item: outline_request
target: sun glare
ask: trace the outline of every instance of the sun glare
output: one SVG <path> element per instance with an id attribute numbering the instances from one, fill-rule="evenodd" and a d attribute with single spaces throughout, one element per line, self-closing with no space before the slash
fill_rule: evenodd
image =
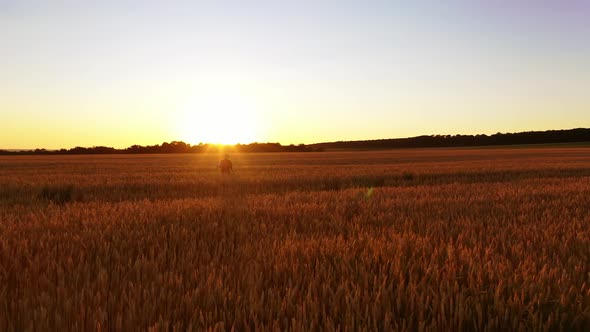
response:
<path id="1" fill-rule="evenodd" d="M 259 121 L 256 110 L 251 102 L 239 96 L 233 95 L 221 95 L 207 95 L 196 98 L 188 105 L 183 107 L 180 111 L 180 115 L 178 116 L 180 135 L 183 141 L 193 144 L 203 143 L 222 144 L 245 144 L 260 140 L 259 125 Z"/>

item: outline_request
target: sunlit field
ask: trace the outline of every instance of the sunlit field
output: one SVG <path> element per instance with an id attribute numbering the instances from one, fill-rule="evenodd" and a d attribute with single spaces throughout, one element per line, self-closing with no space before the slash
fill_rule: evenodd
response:
<path id="1" fill-rule="evenodd" d="M 351 331 L 364 330 L 434 331 L 489 330 L 590 330 L 590 148 L 483 149 L 424 149 L 369 152 L 341 152 L 231 155 L 235 173 L 223 178 L 216 168 L 219 155 L 10 156 L 0 158 L 0 331 L 28 331 L 239 330 Z"/>

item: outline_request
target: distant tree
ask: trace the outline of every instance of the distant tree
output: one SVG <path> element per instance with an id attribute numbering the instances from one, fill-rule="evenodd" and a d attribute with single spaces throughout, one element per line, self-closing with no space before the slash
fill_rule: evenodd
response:
<path id="1" fill-rule="evenodd" d="M 567 130 L 532 131 L 516 133 L 497 133 L 489 136 L 484 134 L 470 135 L 425 135 L 409 138 L 356 141 L 341 141 L 308 145 L 302 144 L 296 145 L 292 144 L 284 146 L 279 143 L 262 143 L 256 142 L 248 144 L 237 144 L 233 146 L 223 146 L 200 143 L 196 145 L 191 145 L 181 141 L 164 142 L 160 145 L 145 146 L 133 145 L 124 149 L 116 149 L 111 147 L 99 146 L 88 148 L 78 146 L 71 149 L 62 149 L 55 151 L 40 148 L 29 151 L 14 151 L 0 150 L 0 155 L 24 155 L 37 154 L 41 155 L 60 154 L 116 154 L 125 153 L 129 154 L 152 153 L 178 153 L 229 152 L 303 152 L 324 151 L 328 149 L 377 149 L 400 148 L 435 147 L 481 146 L 498 145 L 590 142 L 590 129 L 584 128 L 578 128 Z"/>

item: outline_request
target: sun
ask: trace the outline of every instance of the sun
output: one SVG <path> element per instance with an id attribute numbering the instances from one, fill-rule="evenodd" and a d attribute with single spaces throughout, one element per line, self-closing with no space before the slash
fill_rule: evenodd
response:
<path id="1" fill-rule="evenodd" d="M 192 144 L 205 143 L 230 145 L 239 143 L 244 144 L 260 141 L 259 122 L 257 111 L 252 102 L 238 95 L 208 94 L 196 97 L 189 103 L 179 110 L 178 121 L 179 134 L 182 140 Z"/>

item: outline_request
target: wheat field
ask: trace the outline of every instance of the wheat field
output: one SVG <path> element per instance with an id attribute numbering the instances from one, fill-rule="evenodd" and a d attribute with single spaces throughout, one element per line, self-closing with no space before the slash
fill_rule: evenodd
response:
<path id="1" fill-rule="evenodd" d="M 219 155 L 197 154 L 171 155 L 21 156 L 0 157 L 0 331 L 199 331 L 203 330 L 340 331 L 545 331 L 590 329 L 590 148 L 489 148 L 485 149 L 427 149 L 357 152 L 233 154 L 234 174 L 222 178 L 215 167 Z"/>

